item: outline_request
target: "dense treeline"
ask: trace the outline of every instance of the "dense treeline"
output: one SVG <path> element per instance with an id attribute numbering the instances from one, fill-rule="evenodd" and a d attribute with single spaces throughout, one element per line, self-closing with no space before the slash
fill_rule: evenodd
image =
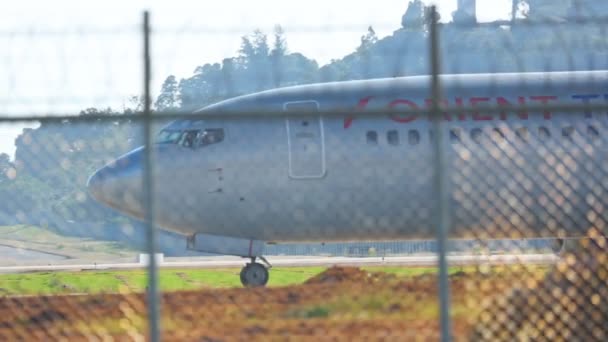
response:
<path id="1" fill-rule="evenodd" d="M 179 79 L 172 75 L 167 77 L 155 102 L 155 110 L 173 110 L 190 111 L 223 99 L 272 88 L 309 83 L 424 74 L 428 73 L 428 29 L 425 19 L 426 8 L 420 0 L 414 0 L 409 5 L 395 31 L 387 37 L 379 38 L 372 27 L 362 33 L 359 46 L 350 54 L 320 67 L 315 60 L 290 50 L 282 28 L 278 25 L 270 37 L 258 30 L 242 38 L 240 49 L 235 57 L 195 67 L 192 77 Z M 75 124 L 68 121 L 58 124 L 45 124 L 35 129 L 27 129 L 17 138 L 15 159 L 12 163 L 6 155 L 0 155 L 0 219 L 6 224 L 20 221 L 61 225 L 61 220 L 80 222 L 129 222 L 110 210 L 102 208 L 88 197 L 84 188 L 87 176 L 94 170 L 119 155 L 141 144 L 141 128 L 128 120 L 117 120 L 110 123 Z M 573 25 L 579 16 L 608 16 L 608 3 L 586 0 L 514 0 L 515 18 L 504 25 L 476 25 L 459 12 L 454 13 L 454 22 L 441 23 L 441 41 L 443 72 L 451 73 L 599 69 L 608 69 L 608 49 L 605 35 L 598 23 Z M 131 114 L 138 109 L 120 112 L 92 108 L 84 111 L 80 115 L 104 113 L 114 115 Z M 551 21 L 551 26 L 532 23 Z"/>
<path id="2" fill-rule="evenodd" d="M 156 109 L 178 109 L 191 110 L 214 102 L 241 94 L 251 93 L 271 88 L 314 82 L 319 69 L 317 62 L 306 57 L 299 53 L 289 53 L 282 28 L 277 26 L 274 33 L 273 42 L 269 43 L 267 35 L 258 30 L 249 36 L 242 37 L 241 47 L 236 57 L 223 59 L 222 63 L 208 64 L 196 67 L 192 77 L 177 81 L 174 75 L 169 76 L 163 84 L 161 93 L 156 102 Z"/>
<path id="3" fill-rule="evenodd" d="M 94 122 L 87 124 L 77 124 L 67 120 L 57 124 L 44 123 L 36 129 L 26 128 L 16 140 L 16 154 L 13 162 L 9 161 L 7 155 L 0 155 L 0 198 L 3 204 L 0 208 L 0 225 L 19 223 L 41 224 L 51 226 L 60 225 L 63 221 L 78 222 L 89 222 L 110 220 L 126 222 L 126 219 L 117 217 L 111 210 L 102 207 L 89 198 L 84 187 L 88 176 L 97 168 L 107 163 L 117 156 L 140 144 L 140 129 L 128 120 L 117 120 L 109 123 Z M 100 114 L 121 115 L 133 112 L 115 112 L 110 109 L 100 110 L 92 108 L 80 112 L 81 115 Z"/>
<path id="4" fill-rule="evenodd" d="M 158 109 L 182 109 L 188 111 L 229 97 L 288 85 L 384 77 L 393 77 L 424 74 L 428 73 L 428 29 L 425 18 L 426 8 L 421 0 L 416 0 L 410 3 L 399 28 L 389 36 L 379 39 L 371 26 L 362 37 L 360 46 L 350 54 L 321 67 L 314 61 L 298 53 L 290 53 L 281 28 L 276 27 L 271 44 L 266 35 L 259 31 L 243 38 L 238 56 L 225 59 L 220 63 L 203 65 L 195 68 L 193 77 L 178 80 L 173 75 L 166 78 L 157 105 Z M 572 25 L 578 16 L 594 17 L 608 15 L 608 4 L 589 0 L 533 0 L 527 1 L 513 0 L 516 18 L 507 26 L 474 25 L 456 11 L 453 18 L 463 18 L 456 22 L 441 24 L 443 71 L 449 73 L 567 70 L 574 70 L 606 67 L 606 39 L 598 23 Z M 547 26 L 536 22 L 553 23 Z"/>

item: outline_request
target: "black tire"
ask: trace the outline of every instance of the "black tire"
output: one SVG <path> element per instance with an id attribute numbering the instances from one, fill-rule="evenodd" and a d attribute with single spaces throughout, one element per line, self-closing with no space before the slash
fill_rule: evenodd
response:
<path id="1" fill-rule="evenodd" d="M 267 269 L 264 265 L 257 263 L 249 263 L 241 270 L 240 274 L 240 278 L 241 282 L 244 287 L 261 287 L 266 285 L 269 279 L 269 273 Z"/>
<path id="2" fill-rule="evenodd" d="M 551 244 L 551 249 L 553 253 L 559 256 L 563 254 L 565 250 L 565 248 L 566 240 L 562 238 L 556 238 Z"/>

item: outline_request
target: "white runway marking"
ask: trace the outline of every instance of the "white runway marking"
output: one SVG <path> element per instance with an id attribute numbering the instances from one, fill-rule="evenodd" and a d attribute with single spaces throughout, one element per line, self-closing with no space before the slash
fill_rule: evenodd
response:
<path id="1" fill-rule="evenodd" d="M 345 266 L 435 266 L 437 262 L 437 255 L 414 255 L 410 256 L 374 257 L 291 257 L 279 256 L 267 258 L 274 267 L 332 266 L 336 265 Z M 513 255 L 448 255 L 448 261 L 451 266 L 486 264 L 496 265 L 505 264 L 530 264 L 549 265 L 558 261 L 559 257 L 552 254 L 517 254 Z M 147 266 L 142 263 L 109 263 L 107 264 L 59 264 L 53 265 L 9 266 L 0 267 L 0 273 L 14 273 L 44 271 L 65 271 L 98 270 L 142 269 Z M 160 263 L 159 268 L 241 268 L 249 259 L 230 257 L 205 257 L 180 261 L 178 257 Z"/>

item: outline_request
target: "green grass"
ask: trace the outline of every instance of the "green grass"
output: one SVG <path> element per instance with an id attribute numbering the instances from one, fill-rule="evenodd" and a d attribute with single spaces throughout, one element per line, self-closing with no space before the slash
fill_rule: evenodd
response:
<path id="1" fill-rule="evenodd" d="M 0 274 L 0 295 L 20 295 L 78 293 L 99 293 L 103 292 L 144 291 L 147 281 L 147 273 L 143 270 L 134 270 L 132 271 L 93 271 L 71 272 L 46 272 L 15 274 Z M 161 289 L 165 291 L 185 290 L 203 288 L 217 288 L 240 287 L 239 269 L 164 269 L 160 271 L 159 280 Z M 282 286 L 298 284 L 323 271 L 324 267 L 304 267 L 300 268 L 272 268 L 269 286 Z"/>
<path id="2" fill-rule="evenodd" d="M 131 270 L 127 271 L 92 271 L 70 272 L 45 272 L 14 274 L 0 274 L 0 295 L 27 295 L 50 294 L 135 292 L 144 291 L 147 283 L 147 273 L 143 270 Z M 166 291 L 187 290 L 205 288 L 220 288 L 241 287 L 238 268 L 228 268 L 226 269 L 161 269 L 159 275 L 159 279 L 161 290 Z M 324 271 L 327 267 L 278 267 L 271 270 L 269 286 L 283 286 L 300 284 L 312 277 Z M 410 277 L 425 274 L 437 274 L 437 269 L 433 267 L 386 267 L 378 266 L 362 268 L 371 272 L 384 272 L 394 274 L 400 277 Z M 449 273 L 463 272 L 467 273 L 480 271 L 474 267 L 451 267 Z M 508 267 L 493 267 L 490 272 L 508 272 Z M 530 269 L 534 272 L 544 272 L 546 268 L 537 267 Z"/>
<path id="3" fill-rule="evenodd" d="M 17 225 L 13 226 L 0 226 L 0 240 L 7 241 L 19 241 L 24 243 L 19 245 L 26 249 L 31 249 L 49 253 L 55 253 L 72 257 L 84 256 L 94 254 L 101 254 L 115 256 L 128 256 L 135 255 L 136 251 L 119 242 L 94 240 L 94 239 L 64 236 L 47 229 L 35 226 L 25 225 Z"/>

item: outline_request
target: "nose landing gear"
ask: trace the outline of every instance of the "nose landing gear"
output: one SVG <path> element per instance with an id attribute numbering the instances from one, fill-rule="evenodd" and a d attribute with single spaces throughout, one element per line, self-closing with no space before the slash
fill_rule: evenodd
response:
<path id="1" fill-rule="evenodd" d="M 562 238 L 556 238 L 551 244 L 551 249 L 553 253 L 559 256 L 564 254 L 565 249 L 566 245 L 566 240 Z"/>
<path id="2" fill-rule="evenodd" d="M 248 287 L 261 287 L 266 285 L 269 279 L 269 274 L 268 270 L 272 267 L 264 257 L 258 257 L 266 264 L 264 265 L 256 262 L 256 257 L 251 257 L 251 262 L 246 264 L 243 268 L 240 273 L 240 279 L 243 286 Z"/>

